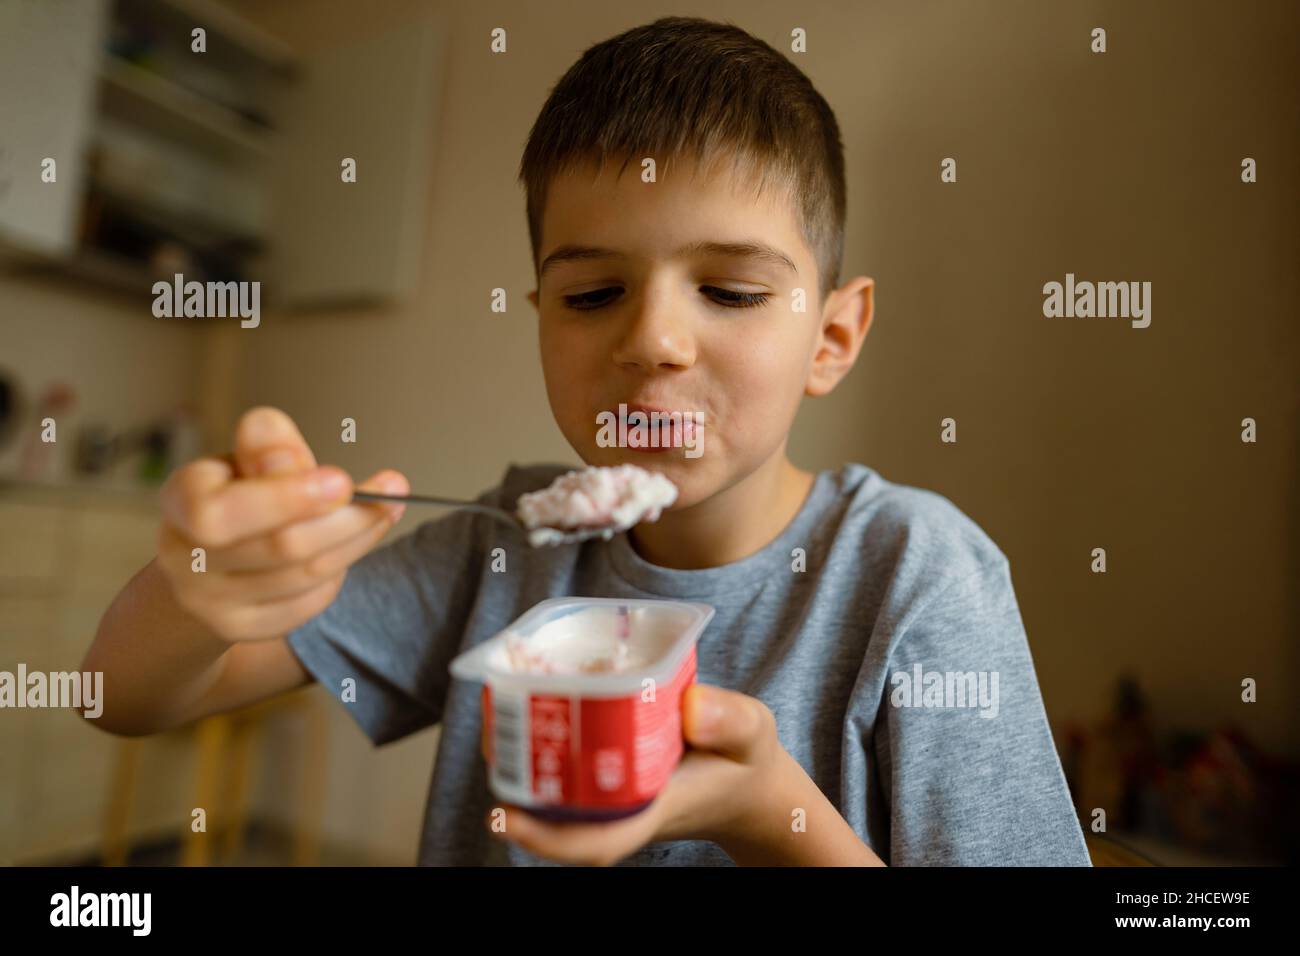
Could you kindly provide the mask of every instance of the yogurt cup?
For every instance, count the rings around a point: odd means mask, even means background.
[[[497,798],[549,820],[612,820],[641,811],[658,795],[684,752],[680,713],[682,693],[696,677],[696,642],[715,611],[707,604],[661,600],[564,597],[541,601],[499,634],[456,657],[450,665],[453,677],[483,683],[481,702],[490,789]]]

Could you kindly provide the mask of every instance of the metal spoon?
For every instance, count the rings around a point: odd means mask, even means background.
[[[524,533],[533,547],[575,543],[599,537],[609,539],[615,534],[628,529],[615,525],[587,526],[572,528],[528,527],[516,514],[497,507],[467,501],[420,495],[405,496],[363,491],[354,491],[352,497],[353,502],[376,502],[385,501],[433,505],[479,512],[511,525]]]

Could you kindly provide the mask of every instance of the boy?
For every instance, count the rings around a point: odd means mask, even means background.
[[[1088,855],[1050,735],[1004,554],[977,526],[940,495],[890,483],[862,464],[808,474],[786,458],[787,439],[802,395],[826,395],[852,367],[873,317],[871,278],[838,283],[845,205],[842,149],[835,116],[804,75],[773,49],[731,25],[668,17],[590,48],[553,90],[531,133],[522,162],[537,285],[541,359],[552,413],[576,453],[590,465],[640,464],[672,479],[680,497],[660,519],[611,540],[534,551],[515,530],[472,512],[449,513],[370,553],[401,513],[400,506],[351,505],[348,475],[317,463],[290,419],[274,409],[253,409],[239,422],[233,455],[178,468],[164,489],[159,553],[108,609],[82,669],[105,671],[104,728],[125,734],[154,732],[318,680],[336,694],[347,677],[357,682],[348,710],[377,745],[443,723],[420,848],[419,863],[890,864],[1088,865]],[[479,687],[450,679],[448,662],[548,596],[664,597],[709,602],[718,612],[698,643],[698,682],[683,698],[683,733],[690,747],[662,794],[641,814],[609,824],[547,824],[511,806],[497,834],[480,745]],[[663,435],[656,448],[611,447],[596,423],[626,410],[675,413],[703,425]],[[481,500],[510,508],[521,493],[547,486],[562,467],[514,467]],[[404,477],[383,471],[359,487],[406,493]],[[191,548],[206,548],[207,572],[191,572]],[[496,548],[508,556],[505,574],[490,569]]]

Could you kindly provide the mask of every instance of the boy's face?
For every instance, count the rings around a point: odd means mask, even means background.
[[[552,179],[543,218],[539,287],[530,297],[539,310],[540,350],[550,405],[561,431],[586,464],[604,466],[633,463],[668,476],[680,490],[675,508],[690,507],[735,484],[768,462],[780,459],[802,395],[827,392],[852,363],[833,342],[828,356],[815,258],[804,240],[786,191],[770,186],[756,201],[752,188],[736,182],[728,170],[707,174],[685,161],[673,161],[658,170],[658,182],[643,182],[635,161],[618,177],[615,163],[596,176],[595,165]],[[601,412],[617,417],[621,406],[681,413],[684,420],[703,412],[703,428],[676,436],[696,448],[601,447]],[[794,311],[794,290],[805,289],[806,311]],[[762,255],[744,245],[764,247],[774,254]]]

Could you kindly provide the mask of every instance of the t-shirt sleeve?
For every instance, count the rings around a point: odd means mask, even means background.
[[[890,814],[889,865],[1090,866],[1090,860],[1050,730],[1005,556],[944,586],[904,624],[892,646],[874,746]]]
[[[376,746],[396,740],[441,721],[450,679],[448,668],[458,649],[477,592],[481,561],[481,523],[492,519],[460,510],[417,526],[413,531],[367,554],[349,568],[337,598],[321,613],[289,633],[288,643],[303,665],[329,693],[336,696]]]

